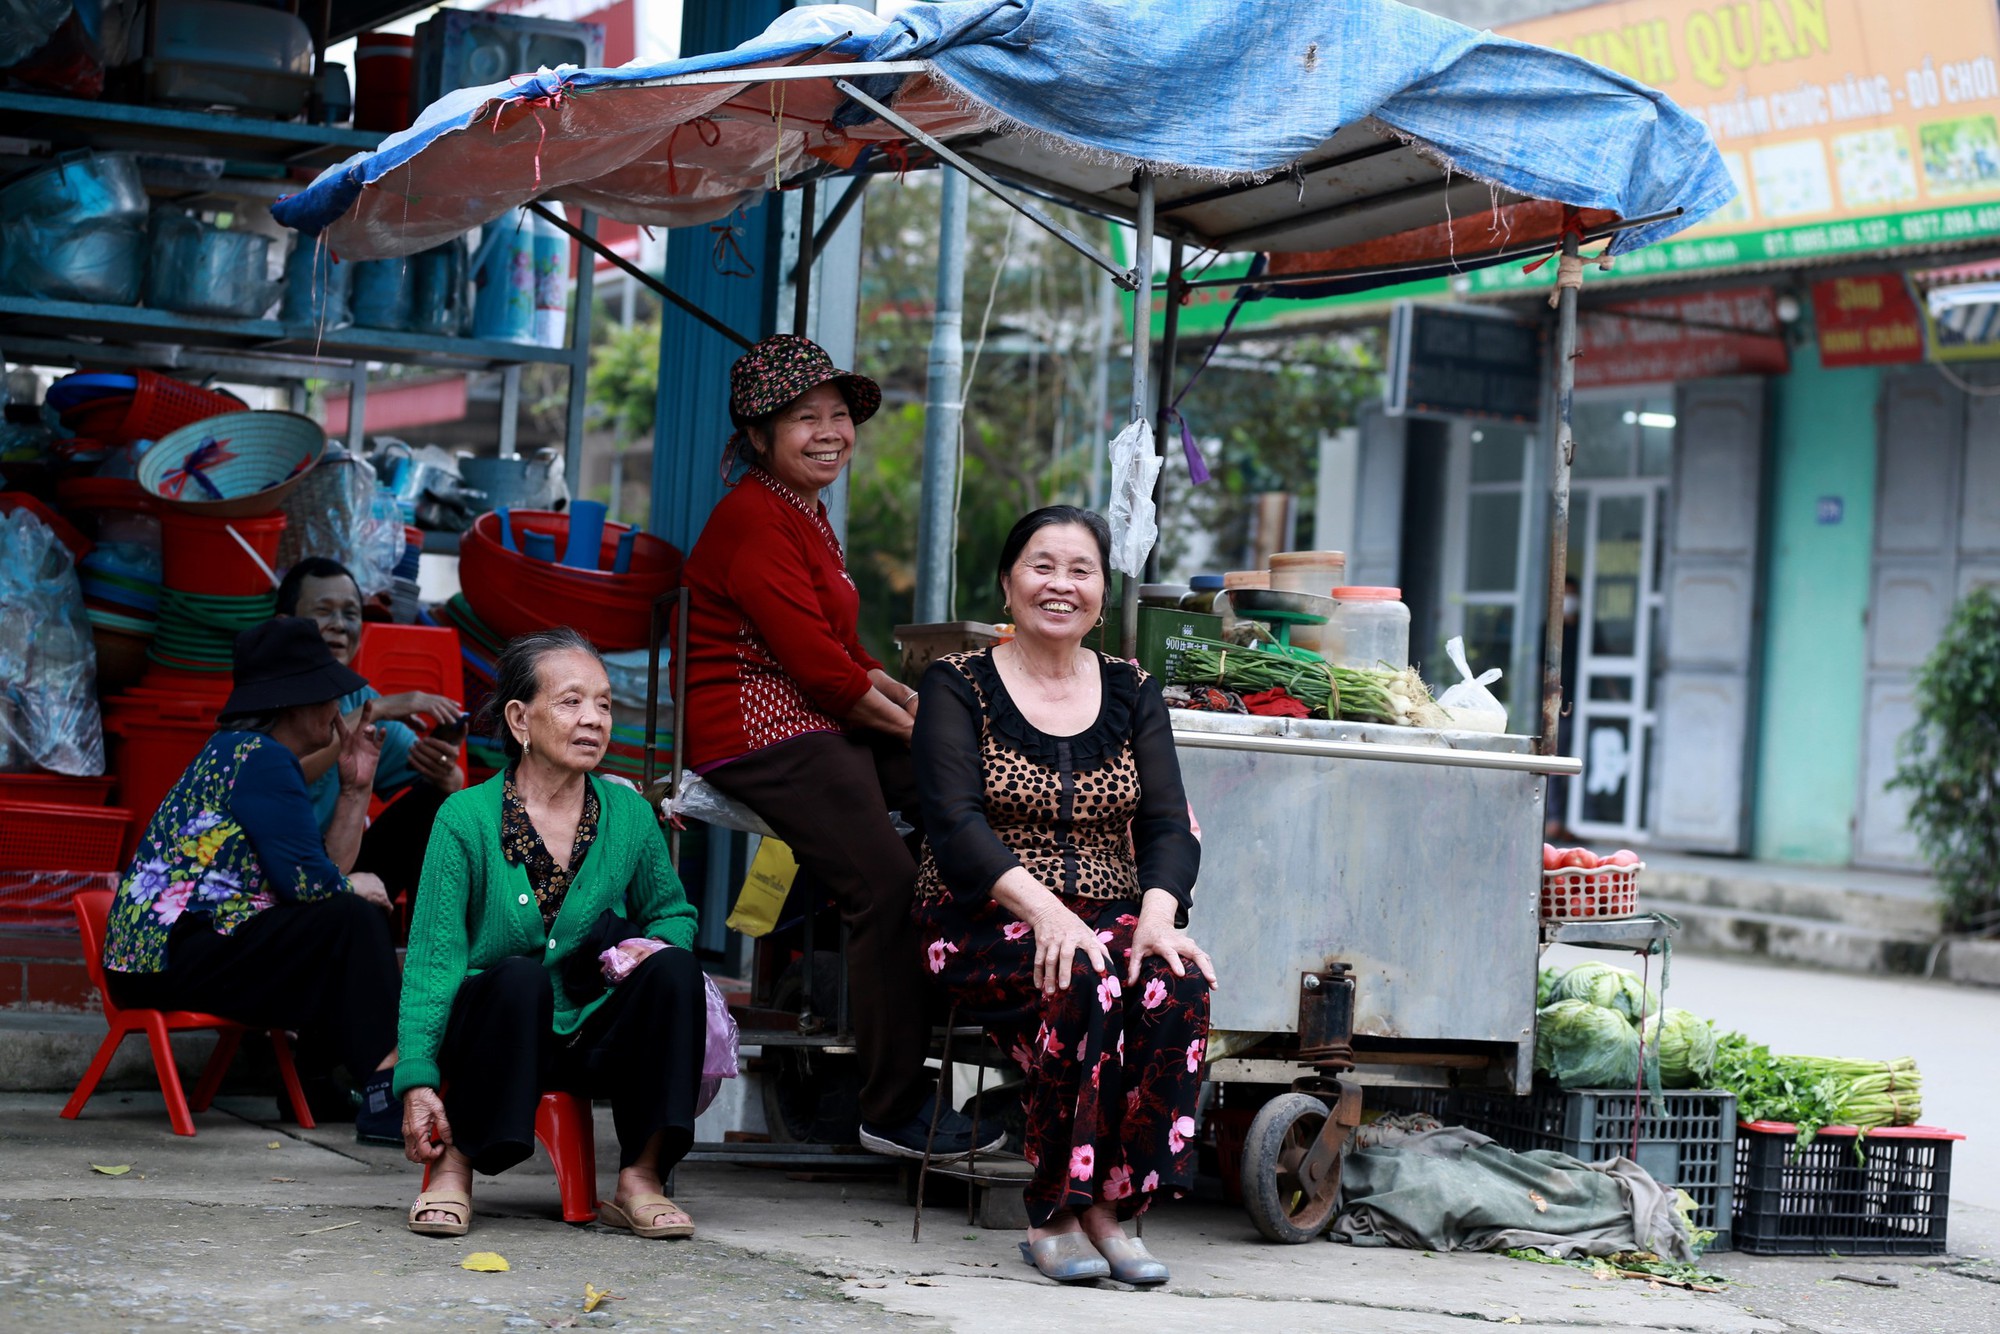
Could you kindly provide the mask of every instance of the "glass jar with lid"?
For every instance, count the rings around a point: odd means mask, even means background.
[[[1374,670],[1407,668],[1410,612],[1400,598],[1400,588],[1368,586],[1342,586],[1331,589],[1337,605],[1331,617],[1326,638],[1329,658],[1338,666]]]
[[[1182,610],[1204,613],[1213,613],[1216,598],[1225,589],[1225,576],[1218,574],[1201,574],[1190,577],[1189,592],[1180,604]]]

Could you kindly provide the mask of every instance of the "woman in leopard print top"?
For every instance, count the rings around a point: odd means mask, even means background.
[[[1131,664],[1081,647],[1104,605],[1109,531],[1101,516],[1060,505],[1033,512],[1018,523],[1003,548],[998,582],[1017,625],[1015,639],[994,649],[941,659],[924,676],[913,753],[928,833],[915,906],[927,969],[967,1013],[1011,1033],[1004,1039],[1027,1075],[1029,1259],[1053,1277],[1163,1282],[1167,1270],[1119,1228],[1161,1192],[1182,1193],[1192,1184],[1194,1122],[1213,974],[1207,958],[1183,929],[1200,860],[1158,683]]]

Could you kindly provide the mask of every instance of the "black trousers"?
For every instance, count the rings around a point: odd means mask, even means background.
[[[421,777],[398,794],[364,832],[354,870],[372,873],[382,878],[391,897],[407,892],[414,898],[420,879],[430,834],[439,810],[447,794]]]
[[[664,1132],[659,1169],[664,1176],[691,1146],[706,1039],[706,1004],[700,967],[692,952],[671,947],[654,952],[620,983],[572,1039],[553,1033],[554,997],[550,975],[538,958],[517,955],[464,981],[457,993],[439,1056],[452,1142],[480,1174],[496,1174],[532,1156],[536,1105],[542,1092],[561,1090],[610,1099],[620,1148],[620,1168],[631,1166],[654,1134]]]
[[[182,915],[169,937],[167,969],[151,974],[106,973],[115,1001],[121,1005],[209,1012],[256,1029],[287,1028],[333,1052],[357,1082],[365,1081],[394,1047],[401,979],[386,911],[352,894],[342,893],[320,901],[277,905],[262,911],[227,936],[214,932],[207,915]]]
[[[886,812],[899,809],[910,824],[920,824],[909,748],[884,734],[812,733],[753,752],[705,773],[704,778],[730,797],[752,808],[790,848],[799,864],[828,888],[849,930],[851,1009],[862,1079],[859,1109],[865,1122],[892,1127],[914,1116],[935,1085],[925,1065],[930,1039],[930,991],[920,966],[920,949],[912,912],[917,863],[909,845],[895,833]]]

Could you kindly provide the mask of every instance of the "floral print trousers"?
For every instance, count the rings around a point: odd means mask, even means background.
[[[1107,944],[1116,972],[1100,977],[1079,956],[1068,988],[1045,997],[1033,985],[1033,932],[989,897],[975,904],[920,900],[915,909],[928,972],[968,1016],[992,1028],[1027,1076],[1025,1156],[1035,1171],[1024,1197],[1031,1224],[1042,1226],[1058,1213],[1110,1202],[1123,1220],[1142,1212],[1157,1193],[1184,1194],[1193,1182],[1195,1121],[1209,1014],[1208,984],[1192,966],[1178,979],[1157,956],[1146,959],[1136,986],[1123,986],[1136,917],[1131,901],[1076,899],[1063,900]]]

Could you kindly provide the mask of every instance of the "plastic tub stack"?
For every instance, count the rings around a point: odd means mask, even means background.
[[[206,417],[165,434],[140,459],[138,484],[160,504],[162,566],[158,624],[139,683],[105,702],[105,725],[124,802],[136,812],[150,814],[212,733],[218,710],[231,690],[231,660],[235,635],[275,614],[278,550],[287,519],[276,508],[325,450],[324,432],[310,420],[292,413],[242,411]]]

